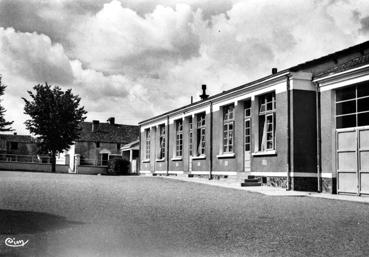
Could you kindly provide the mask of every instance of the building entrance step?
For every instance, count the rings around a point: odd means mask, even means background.
[[[258,186],[260,186],[263,184],[259,182],[243,182],[242,184],[241,182],[241,187]]]
[[[241,182],[241,187],[256,186],[261,186],[262,184],[262,178],[253,176],[248,176],[248,178],[243,180],[245,181],[242,184]]]

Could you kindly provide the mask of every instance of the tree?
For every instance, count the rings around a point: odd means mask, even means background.
[[[11,131],[14,130],[10,127],[13,123],[13,121],[9,122],[5,120],[4,115],[6,111],[6,110],[0,103],[0,131],[3,132]],[[4,95],[4,93],[6,86],[2,84],[1,77],[0,75],[0,96]],[[1,104],[1,99],[0,102]]]
[[[22,98],[25,102],[24,113],[30,116],[32,118],[25,122],[27,129],[38,137],[41,150],[48,152],[51,158],[51,166],[52,172],[55,172],[56,154],[62,152],[70,147],[75,140],[79,138],[80,130],[80,123],[85,120],[85,116],[86,112],[83,107],[79,107],[81,98],[77,95],[73,95],[70,88],[64,92],[57,86],[52,87],[45,82],[45,85],[39,84],[33,87],[35,93],[27,91],[31,99],[29,100]]]

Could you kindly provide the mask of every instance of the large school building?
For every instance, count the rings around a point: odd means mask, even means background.
[[[148,174],[202,176],[235,178],[240,180],[250,176],[258,177],[263,183],[292,190],[317,191],[333,193],[369,194],[369,41],[323,57],[303,63],[281,71],[272,70],[272,74],[257,80],[210,97],[206,95],[204,86],[200,101],[182,107],[140,122],[140,174]]]

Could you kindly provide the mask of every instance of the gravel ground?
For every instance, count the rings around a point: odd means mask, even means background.
[[[116,177],[11,172],[0,172],[0,256],[49,256],[53,257],[96,256],[216,256],[369,256],[369,205],[356,203],[304,197],[271,197],[239,190],[229,189],[154,177]],[[4,240],[9,237],[18,240],[30,240],[24,247],[13,248],[5,246]]]

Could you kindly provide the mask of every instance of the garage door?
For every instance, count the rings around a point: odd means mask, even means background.
[[[336,90],[336,127],[337,131],[336,140],[336,147],[337,153],[336,157],[337,177],[337,191],[340,193],[363,194],[369,194],[369,82],[364,82],[359,84],[342,88]]]
[[[355,129],[351,129],[337,130],[337,179],[338,191],[339,193],[362,194],[369,194],[369,128],[357,128]]]
[[[369,194],[369,129],[361,129],[363,130],[358,130],[358,147],[359,155],[358,153],[359,161],[359,178],[360,184],[359,182],[360,187],[359,189],[361,194]]]

